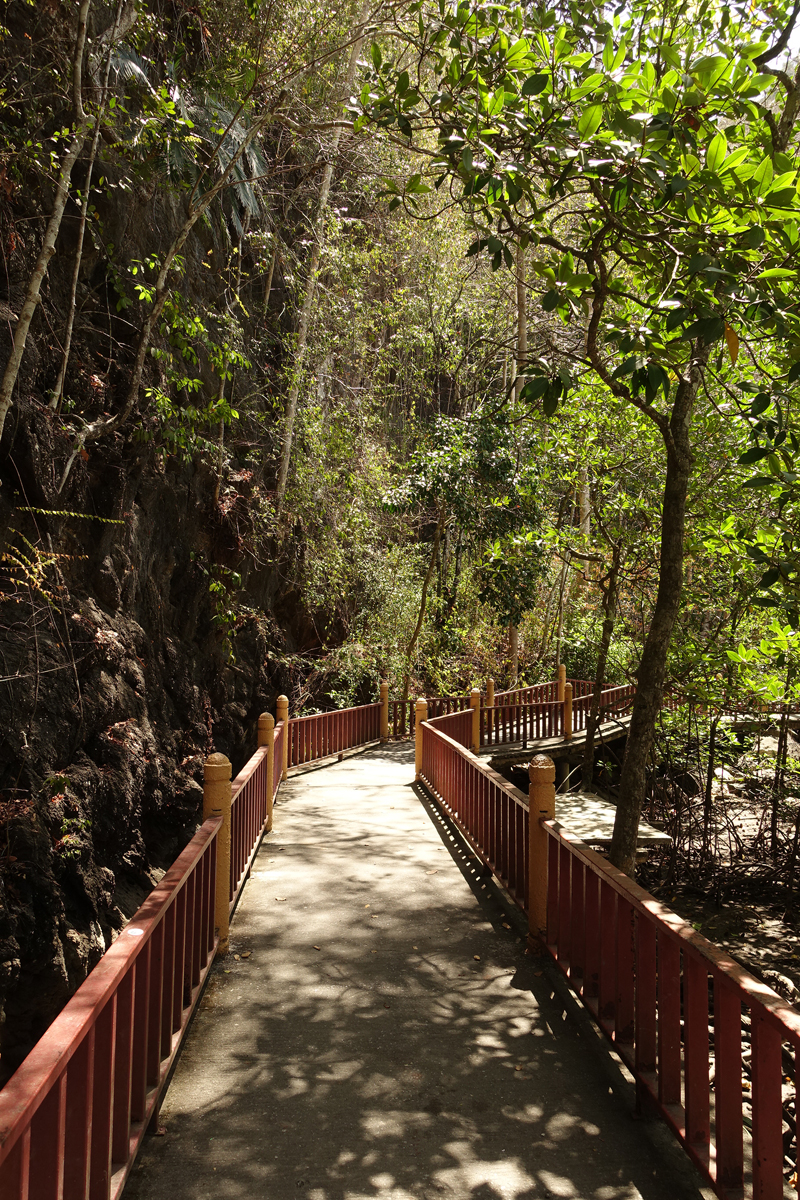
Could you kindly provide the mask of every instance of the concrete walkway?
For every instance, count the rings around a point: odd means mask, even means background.
[[[632,1089],[547,962],[526,956],[522,928],[430,805],[413,787],[413,752],[405,747],[380,748],[289,780],[281,790],[274,831],[261,847],[232,928],[232,955],[215,969],[162,1110],[163,1136],[147,1138],[123,1200],[528,1200],[546,1196],[602,1200],[698,1200],[703,1194],[687,1161],[660,1125],[633,1119]]]

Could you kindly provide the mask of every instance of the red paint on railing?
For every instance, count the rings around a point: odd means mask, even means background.
[[[289,743],[288,766],[303,765],[380,739],[380,702],[367,705],[294,718],[289,723]]]
[[[547,823],[550,851],[548,950],[637,1079],[641,1091],[650,1097],[720,1196],[740,1194],[744,1178],[744,1143],[752,1141],[752,1189],[746,1193],[764,1200],[783,1197],[784,1147],[782,1137],[782,1045],[787,1044],[800,1062],[800,1015],[772,991],[622,873],[552,821]],[[752,1130],[742,1102],[743,1012],[751,1027],[752,1092],[746,1098],[752,1106]],[[713,1036],[714,1079],[711,1083],[709,1031]],[[599,940],[599,955],[589,950]]]
[[[0,1197],[5,1200],[108,1200],[119,1196],[148,1123],[157,1109],[159,1098],[214,956],[214,886],[218,819],[207,820],[0,1093]]]
[[[453,716],[423,725],[422,778],[481,859],[508,890],[524,911],[527,903],[528,847],[528,808],[524,795],[485,765],[453,737],[444,732],[445,721],[453,722]],[[470,712],[458,716],[472,717]]]
[[[392,737],[396,739],[411,736],[414,731],[414,700],[405,701],[390,701],[390,722]]]
[[[286,728],[284,722],[282,721],[275,726],[274,743],[273,786],[273,802],[277,795],[281,780],[283,757],[283,746],[286,735]]]
[[[434,717],[431,722],[438,730],[464,747],[470,748],[472,740],[472,708],[466,709],[449,713],[445,715]]]
[[[231,912],[235,906],[249,874],[252,862],[258,850],[265,828],[268,814],[267,773],[268,747],[262,745],[232,782],[231,829],[231,846],[229,884],[229,901]],[[278,771],[278,782],[280,778],[280,765]]]
[[[635,1076],[640,1096],[650,1098],[721,1197],[753,1196],[754,1200],[777,1200],[785,1194],[782,1095],[782,1048],[788,1046],[800,1065],[800,1014],[675,914],[553,821],[548,823],[548,881],[547,950]],[[442,722],[423,724],[422,778],[475,851],[511,893],[520,909],[525,911],[528,892],[528,808],[524,797],[442,730]],[[743,1021],[749,1022],[751,1033],[752,1090],[744,1098],[752,1107],[752,1122],[743,1109],[742,1064],[745,1047]],[[615,706],[629,705],[633,689],[611,689]],[[745,1178],[746,1143],[753,1175]]]

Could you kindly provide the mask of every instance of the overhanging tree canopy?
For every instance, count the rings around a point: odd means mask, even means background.
[[[399,133],[418,149],[428,165],[394,190],[390,205],[414,207],[419,194],[437,189],[465,208],[477,232],[471,253],[489,253],[494,267],[512,267],[515,243],[534,246],[541,309],[581,328],[581,339],[564,339],[528,380],[521,397],[552,415],[564,390],[589,377],[603,385],[606,397],[635,405],[658,426],[665,454],[659,589],[639,668],[637,696],[623,772],[612,859],[630,869],[671,636],[681,596],[686,496],[693,463],[691,424],[696,405],[725,393],[741,404],[737,362],[752,376],[767,350],[773,360],[800,358],[800,326],[797,295],[800,203],[793,142],[800,99],[800,74],[780,67],[800,6],[777,5],[763,11],[736,5],[637,3],[609,20],[602,9],[559,22],[556,12],[513,6],[421,2],[410,7],[417,26],[397,26],[397,59],[385,59],[374,45],[370,76],[359,98],[357,123]]]

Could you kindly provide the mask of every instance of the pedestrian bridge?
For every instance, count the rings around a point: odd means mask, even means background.
[[[473,752],[474,726],[511,738],[513,721],[491,710],[566,702],[553,683],[554,700],[501,698],[501,704],[417,708],[415,745],[388,739],[393,722],[410,724],[408,705],[379,704],[289,720],[284,700],[259,722],[259,749],[231,784],[228,760],[213,754],[206,764],[204,822],[189,845],[0,1094],[0,1199],[7,1200],[152,1200],[308,1196],[315,1200],[584,1197],[600,1200],[666,1200],[710,1194],[773,1200],[795,1192],[794,1074],[800,1015],[556,821],[553,761],[533,754],[528,796],[513,787]],[[670,1156],[658,1130],[677,1135]]]

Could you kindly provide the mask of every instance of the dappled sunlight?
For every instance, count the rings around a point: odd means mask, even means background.
[[[539,962],[525,955],[525,944],[472,855],[413,790],[411,763],[396,752],[369,755],[289,780],[276,813],[275,832],[260,851],[231,933],[232,955],[217,967],[163,1110],[166,1137],[149,1141],[128,1186],[125,1200],[243,1200],[308,1196],[314,1200],[430,1200],[457,1196],[476,1200],[530,1200],[547,1196],[578,1196],[601,1200],[670,1200],[695,1194],[661,1178],[638,1126],[609,1094],[595,1047],[568,1017]]]

